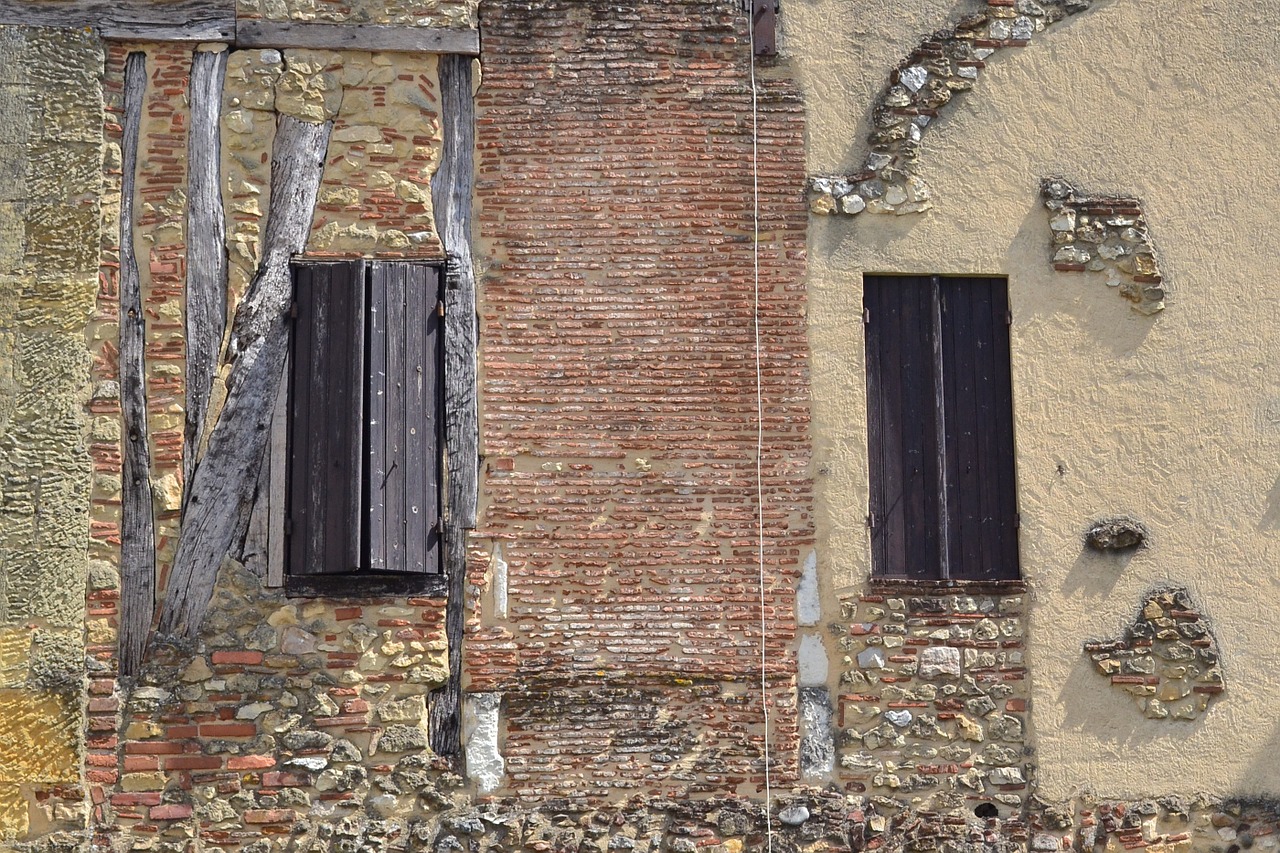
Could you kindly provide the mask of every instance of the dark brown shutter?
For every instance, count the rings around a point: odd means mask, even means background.
[[[1009,580],[1018,578],[1016,501],[1006,282],[1002,279],[869,276],[864,281],[868,391],[868,429],[873,567],[876,576],[921,579]]]
[[[442,322],[437,310],[441,298],[438,271],[427,265],[399,263],[372,263],[370,279],[370,295],[367,477],[366,481],[369,566],[374,571],[422,573],[440,572],[439,496],[443,394],[441,370],[443,350]]]
[[[949,566],[953,578],[983,580],[1017,579],[1016,507],[1007,289],[1004,279],[973,278],[947,279],[939,283],[943,315],[944,411],[946,427]]]
[[[871,531],[874,573],[878,576],[926,579],[940,576],[938,464],[932,325],[932,285],[927,277],[866,277],[864,285],[868,390]]]
[[[294,267],[296,312],[291,358],[288,498],[288,565],[291,576],[355,572],[361,566],[361,499],[362,397],[364,378],[365,274],[363,261],[332,264],[307,264]]]

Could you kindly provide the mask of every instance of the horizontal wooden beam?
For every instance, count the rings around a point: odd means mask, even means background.
[[[236,43],[239,47],[274,48],[346,49],[372,51],[419,52],[475,56],[479,54],[479,32],[473,29],[370,25],[357,25],[299,22],[280,22],[240,19],[237,24]]]
[[[248,48],[351,49],[355,50],[455,54],[471,56],[479,55],[479,33],[476,29],[293,22],[236,19],[233,0],[0,0],[0,25],[66,28],[92,27],[105,39],[131,41],[170,42],[220,42]]]
[[[236,28],[234,0],[38,0],[0,0],[0,25],[69,28],[91,27],[107,39],[150,41],[194,41],[227,42],[234,40]]]

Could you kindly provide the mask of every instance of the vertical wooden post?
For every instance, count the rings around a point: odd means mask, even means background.
[[[154,611],[155,597],[155,558],[154,513],[151,488],[145,377],[145,320],[142,307],[140,276],[134,242],[134,199],[141,121],[147,83],[146,56],[142,52],[129,53],[125,68],[121,198],[119,228],[119,374],[123,435],[121,527],[121,614],[119,636],[119,666],[121,675],[135,675],[142,659]]]
[[[207,451],[188,486],[190,495],[157,631],[163,636],[196,637],[212,595],[221,562],[232,546],[241,510],[252,500],[275,406],[288,346],[287,313],[293,292],[290,265],[291,257],[303,250],[309,232],[333,123],[308,123],[286,115],[280,118],[273,150],[270,202],[262,244],[262,261],[236,313],[227,357],[233,361],[225,406],[210,434]]]
[[[444,547],[444,567],[448,584],[446,622],[450,676],[447,684],[430,694],[429,741],[436,754],[454,755],[460,752],[460,710],[468,531],[476,526],[479,460],[476,380],[477,326],[474,273],[470,246],[474,156],[474,112],[472,58],[460,55],[445,55],[438,60],[443,130],[442,162],[432,180],[432,198],[437,227],[448,257],[445,286],[445,383],[446,505]]]
[[[189,188],[187,213],[186,360],[186,414],[183,457],[184,482],[190,484],[203,436],[210,394],[226,324],[227,263],[224,213],[221,190],[219,122],[227,51],[195,51],[190,76],[190,128],[188,138]],[[184,509],[189,492],[183,491]]]

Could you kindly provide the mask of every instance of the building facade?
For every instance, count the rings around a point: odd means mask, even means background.
[[[737,3],[469,2],[60,5],[16,0],[0,7],[4,186],[0,224],[0,465],[4,466],[0,819],[6,845],[25,850],[706,850],[1268,850],[1276,845],[1278,775],[1270,766],[1267,561],[1277,547],[1275,315],[1264,299],[1267,225],[1280,219],[1267,143],[1280,129],[1275,9],[1264,2],[1144,5],[1125,0],[822,0],[743,11]]]

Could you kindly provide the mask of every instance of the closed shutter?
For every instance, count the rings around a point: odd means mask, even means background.
[[[1019,578],[1007,290],[1004,279],[870,276],[864,280],[868,398],[868,437],[873,569],[875,576],[912,579],[1014,580]]]
[[[439,488],[441,469],[443,386],[441,373],[443,356],[440,279],[436,268],[418,264],[371,263],[369,292],[367,461],[366,494],[369,568],[377,572],[439,573],[440,569]]]
[[[332,264],[308,264],[295,267],[295,293],[296,313],[291,357],[288,496],[287,500],[288,568],[293,576],[348,573],[359,569],[362,561],[361,501],[365,311],[364,265],[361,261]]]
[[[940,531],[934,361],[931,345],[933,316],[931,279],[916,277],[866,277],[864,292],[868,389],[871,533],[874,572],[878,576],[921,579],[938,578]]]
[[[949,566],[952,577],[977,580],[1017,580],[1016,508],[1007,290],[1004,280],[984,278],[946,279],[940,281],[943,339],[944,410],[946,427]]]

